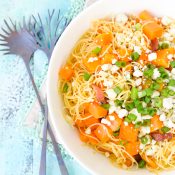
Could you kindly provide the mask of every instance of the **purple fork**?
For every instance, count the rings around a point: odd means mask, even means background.
[[[51,138],[56,156],[59,164],[60,170],[62,175],[68,175],[68,172],[59,149],[53,133],[51,128],[48,122],[48,116],[47,99],[46,101],[45,108],[41,100],[41,98],[35,83],[34,80],[29,64],[32,56],[34,52],[38,49],[40,49],[44,51],[47,55],[49,60],[53,48],[58,38],[56,34],[55,34],[53,40],[49,36],[50,41],[52,41],[50,45],[48,43],[46,34],[45,34],[43,25],[41,19],[40,15],[38,13],[38,17],[40,22],[39,24],[38,22],[34,16],[33,15],[34,23],[33,22],[32,24],[30,19],[28,26],[26,23],[24,18],[23,23],[23,24],[18,31],[15,23],[10,19],[11,25],[5,20],[4,19],[5,26],[6,26],[8,30],[1,28],[4,32],[4,34],[0,34],[0,41],[4,43],[1,43],[0,45],[6,47],[0,51],[4,51],[4,54],[14,54],[20,56],[23,60],[25,65],[31,81],[39,103],[42,113],[45,117],[44,119],[43,138],[42,144],[41,157],[39,173],[41,175],[46,175],[46,158],[47,136],[47,129]],[[51,14],[49,10],[48,12],[49,16],[48,22],[50,23],[54,14],[54,9]],[[43,34],[41,38],[39,38],[39,34]],[[40,29],[37,32],[36,28]],[[57,31],[58,26],[55,30]],[[58,22],[60,23],[60,19]],[[67,22],[64,23],[67,24]]]

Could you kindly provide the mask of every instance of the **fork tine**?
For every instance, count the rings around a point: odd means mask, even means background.
[[[0,51],[7,52],[11,51],[7,48],[5,49],[0,49]]]
[[[23,16],[23,26],[26,30],[27,29],[26,20],[25,21],[25,16]]]
[[[0,34],[0,37],[4,39],[5,41],[7,38],[7,36]]]
[[[16,25],[16,21],[15,24],[9,16],[9,19],[11,23],[13,26],[14,30],[17,30]]]
[[[0,46],[4,46],[8,47],[8,43],[0,43]]]
[[[7,55],[12,54],[9,52],[6,52],[2,54]]]
[[[4,33],[8,35],[11,33],[7,32],[4,28],[1,28]]]
[[[4,18],[4,22],[10,31],[10,32],[14,32],[13,31],[5,19]]]

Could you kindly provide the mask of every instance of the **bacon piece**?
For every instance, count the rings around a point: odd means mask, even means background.
[[[96,97],[99,102],[104,103],[105,102],[105,98],[104,93],[101,88],[93,84],[92,87],[96,94]]]
[[[158,49],[158,44],[159,46],[158,39],[156,38],[152,40],[151,39],[151,44],[150,44],[152,52],[153,51],[159,50]]]
[[[171,133],[159,134],[161,133],[152,133],[151,135],[155,141],[164,141],[165,139],[170,140],[173,136],[173,134]]]

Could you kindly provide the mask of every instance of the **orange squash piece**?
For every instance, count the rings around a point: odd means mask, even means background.
[[[135,142],[137,141],[138,133],[138,129],[134,128],[134,125],[132,124],[128,124],[128,126],[125,125],[123,121],[120,128],[119,137],[120,139],[125,140],[129,142]]]
[[[122,121],[121,117],[120,119],[116,113],[113,113],[109,115],[105,118],[110,121],[111,125],[108,127],[110,127],[112,131],[117,131],[115,130],[119,129],[120,125],[121,126]],[[113,118],[114,116],[114,120],[111,120],[111,118]]]
[[[157,59],[152,61],[153,64],[160,67],[169,68],[169,59],[166,57],[170,54],[175,54],[175,49],[173,48],[169,48],[167,49],[159,50],[155,53],[157,53]]]
[[[139,152],[139,147],[140,143],[138,142],[131,142],[133,143],[130,142],[126,144],[125,147],[126,151],[132,156],[137,155]]]
[[[98,140],[94,139],[96,138],[95,134],[91,133],[93,134],[87,135],[85,133],[81,133],[80,131],[80,135],[78,136],[80,136],[80,140],[83,142],[88,143],[94,145],[98,144]],[[92,136],[92,137],[91,138],[91,136]],[[94,138],[93,139],[93,137],[94,137]]]
[[[84,60],[83,58],[83,63],[89,73],[94,73],[99,65],[101,65],[101,60],[98,58],[99,59],[92,62],[89,62],[89,58],[85,58]]]
[[[97,37],[95,38],[95,42],[99,45],[101,46],[108,45],[112,42],[112,39],[113,37],[111,33],[104,33],[97,35]]]
[[[150,40],[154,40],[153,39],[161,37],[162,33],[163,33],[163,29],[161,25],[160,25],[155,22],[150,22],[146,24],[143,26],[143,32]]]
[[[138,62],[142,64],[145,65],[148,63],[148,54],[144,53],[142,53],[139,58]],[[142,62],[143,62],[144,63],[142,63]]]
[[[149,11],[145,10],[143,12],[142,10],[139,14],[139,18],[142,20],[149,20],[154,19],[154,17]]]
[[[106,116],[108,112],[108,111],[99,105],[98,103],[94,102],[92,103],[90,103],[89,108],[89,113],[96,118],[101,118]]]
[[[164,126],[162,120],[161,122],[158,115],[154,115],[151,119],[151,126],[150,131],[153,132],[163,127]]]
[[[101,61],[101,64],[112,64],[112,60],[115,59],[116,59],[117,62],[117,56],[116,55],[107,53],[108,54],[105,54]]]
[[[61,78],[68,81],[71,79],[74,73],[73,69],[69,66],[67,65],[63,67],[62,67],[59,73]]]
[[[75,123],[77,126],[82,127],[88,127],[93,124],[101,122],[100,121],[100,120],[92,116],[90,115],[92,114],[87,113],[85,114],[84,114],[83,118],[87,118],[88,119],[81,120],[77,119]],[[92,129],[95,127],[91,128]]]
[[[110,140],[109,136],[108,136],[107,132],[109,132],[110,135],[112,133],[111,130],[104,125],[102,125],[98,126],[98,127],[94,132],[94,133],[98,139],[102,142],[106,142]]]

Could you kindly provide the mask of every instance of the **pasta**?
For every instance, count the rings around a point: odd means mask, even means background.
[[[91,26],[79,40],[72,51],[65,66],[60,70],[59,74],[58,91],[63,94],[63,98],[66,114],[65,119],[72,125],[76,127],[79,132],[81,140],[109,158],[115,165],[124,168],[142,168],[146,166],[149,170],[154,171],[175,168],[175,110],[175,50],[174,46],[175,40],[175,20],[168,17],[157,18],[147,11],[143,11],[138,15],[131,15],[119,14],[114,17],[109,17],[94,21]]]

